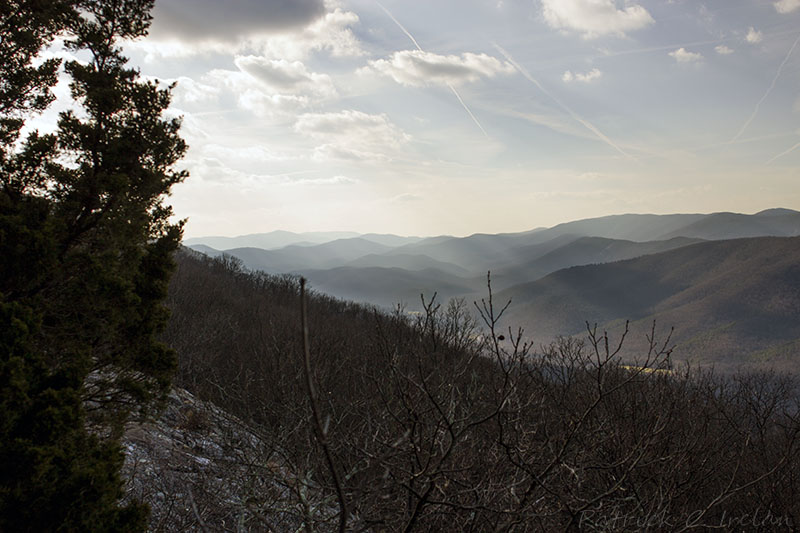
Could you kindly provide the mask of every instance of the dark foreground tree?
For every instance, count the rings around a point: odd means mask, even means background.
[[[179,246],[182,224],[170,224],[171,209],[162,203],[171,186],[186,176],[172,167],[186,150],[178,134],[179,121],[162,118],[170,99],[169,90],[141,80],[137,71],[127,67],[117,41],[146,35],[153,0],[1,0],[0,5],[2,36],[0,43],[0,366],[0,531],[136,531],[145,528],[147,507],[135,503],[120,505],[123,492],[119,472],[123,457],[117,440],[129,415],[146,413],[167,389],[175,365],[174,354],[156,340],[168,317],[162,304],[172,266],[171,253]],[[49,105],[59,66],[58,60],[35,64],[35,56],[57,35],[65,34],[69,50],[89,52],[89,62],[67,62],[72,97],[81,111],[62,113],[56,134],[20,136],[26,118]]]

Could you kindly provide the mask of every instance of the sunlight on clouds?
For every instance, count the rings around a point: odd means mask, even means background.
[[[697,62],[702,60],[703,58],[702,54],[688,51],[683,47],[667,54],[672,57],[679,63],[692,63]]]
[[[287,59],[304,59],[312,52],[326,51],[335,57],[347,57],[360,56],[364,54],[360,43],[350,27],[359,23],[359,17],[354,13],[337,8],[320,19],[298,32],[275,35],[253,40],[252,47],[256,49],[261,49],[266,56]]]
[[[290,62],[282,59],[277,60],[254,56],[237,56],[234,61],[235,65],[241,70],[276,92],[293,94],[298,93],[313,94],[320,98],[331,98],[337,94],[329,75],[309,72],[304,64],[298,60]]]
[[[204,83],[212,87],[225,88],[237,101],[240,108],[256,113],[259,117],[271,117],[294,112],[336,97],[337,92],[329,75],[309,72],[304,64],[298,61],[273,60],[254,56],[237,56],[233,62],[240,70],[236,71],[217,69],[213,70],[203,77]]]
[[[376,223],[389,232],[413,225],[421,233],[520,229],[580,215],[648,209],[664,210],[730,208],[725,202],[745,193],[731,191],[725,201],[703,190],[658,196],[654,193],[746,176],[781,188],[761,173],[765,167],[783,178],[796,170],[798,137],[785,133],[797,129],[800,94],[790,79],[797,57],[790,51],[779,68],[780,50],[797,36],[791,21],[799,14],[800,0],[741,0],[733,7],[679,0],[575,0],[410,2],[381,0],[432,52],[413,49],[407,31],[371,0],[200,0],[157,0],[170,7],[185,2],[188,16],[207,17],[204,21],[183,20],[184,29],[172,31],[164,20],[152,37],[124,46],[147,76],[177,83],[169,116],[184,115],[182,133],[191,147],[185,164],[194,172],[183,203],[194,234],[217,224],[239,233],[284,227],[290,229],[326,222],[325,215],[372,232]],[[731,135],[771,79],[763,69],[774,63],[778,69],[772,87],[754,113],[752,136],[729,147]],[[483,138],[460,110],[448,86],[456,89],[492,138]],[[223,188],[248,190],[239,196],[226,193],[224,215],[217,197]],[[213,14],[236,10],[231,27],[221,27],[229,17]],[[263,21],[267,6],[277,12],[275,21]],[[495,40],[504,47],[502,52],[489,48]],[[534,214],[529,208],[531,200],[540,201]],[[769,136],[784,135],[776,146]]]
[[[296,160],[297,156],[281,152],[261,146],[237,146],[231,147],[218,144],[206,144],[202,150],[204,156],[217,159],[228,165],[240,168],[247,171],[254,171],[263,167],[268,164]]]
[[[565,71],[563,75],[562,74],[562,79],[565,83],[569,83],[575,81],[585,83],[590,83],[602,77],[602,73],[599,69],[595,68],[590,71],[585,73],[574,73],[569,70]]]
[[[753,44],[757,44],[763,40],[763,34],[759,31],[755,30],[755,28],[750,26],[747,34],[745,38],[748,43]]]
[[[780,13],[789,13],[794,11],[800,8],[800,0],[781,0],[774,3],[775,9]]]
[[[498,74],[509,74],[514,72],[513,66],[486,54],[465,53],[460,56],[454,55],[443,55],[417,50],[405,50],[393,53],[389,60],[382,59],[370,62],[367,68],[392,78],[396,82],[403,85],[419,87],[434,85],[460,85],[466,83],[475,82],[482,78],[491,78]]]
[[[209,104],[217,101],[221,92],[221,88],[198,82],[188,77],[183,76],[174,81],[178,82],[173,92],[173,104],[179,105],[184,104]]]
[[[543,14],[546,21],[552,28],[575,30],[581,32],[584,38],[593,38],[606,35],[624,36],[626,32],[642,29],[654,23],[654,19],[646,9],[639,5],[626,2],[626,7],[618,9],[613,0],[542,0]]]
[[[318,159],[370,160],[388,160],[401,146],[410,141],[410,136],[393,124],[385,114],[374,115],[352,110],[346,110],[341,112],[325,113],[308,113],[299,116],[293,128],[297,133],[322,142],[315,150],[315,154]]]

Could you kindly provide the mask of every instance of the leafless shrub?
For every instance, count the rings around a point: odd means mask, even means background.
[[[173,319],[167,338],[181,355],[179,384],[257,427],[283,490],[281,500],[254,491],[250,513],[269,522],[273,507],[288,509],[306,530],[334,530],[342,523],[342,499],[349,511],[348,530],[425,531],[677,530],[729,527],[746,515],[769,517],[772,530],[800,525],[797,388],[792,378],[772,374],[742,375],[731,378],[686,366],[673,369],[669,334],[658,340],[655,325],[648,338],[649,347],[634,364],[622,361],[619,352],[626,335],[616,339],[589,327],[585,340],[563,339],[538,350],[525,342],[524,332],[500,327],[505,307],[495,305],[491,289],[474,314],[466,302],[423,300],[424,312],[412,318],[401,311],[386,313],[316,295],[308,301],[308,373],[320,413],[329,460],[319,446],[319,429],[306,393],[298,280],[247,272],[234,262],[183,257],[172,288]],[[329,470],[332,463],[340,474],[341,495]]]

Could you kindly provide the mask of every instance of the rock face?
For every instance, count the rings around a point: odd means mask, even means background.
[[[159,418],[149,422],[130,424],[126,430],[123,445],[126,457],[123,474],[128,483],[127,496],[148,503],[151,508],[150,531],[295,531],[310,523],[315,531],[323,531],[337,509],[324,498],[314,496],[322,492],[309,479],[295,475],[285,455],[241,421],[209,403],[200,401],[184,389],[173,389],[168,396],[166,407]]]

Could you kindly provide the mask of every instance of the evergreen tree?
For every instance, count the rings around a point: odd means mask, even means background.
[[[118,39],[134,39],[147,34],[153,0],[1,0],[3,38],[0,42],[0,289],[0,531],[139,531],[146,525],[146,508],[138,504],[120,505],[123,490],[118,471],[123,461],[118,438],[129,415],[146,413],[167,390],[175,363],[174,354],[156,340],[168,317],[162,304],[172,266],[172,253],[180,244],[181,224],[170,224],[171,209],[162,202],[172,186],[186,177],[173,167],[187,148],[178,135],[179,121],[162,117],[170,101],[170,89],[140,79],[138,71],[127,67]],[[66,34],[68,49],[89,51],[89,62],[67,62],[72,97],[83,111],[62,113],[56,134],[19,137],[26,118],[49,105],[60,62],[51,60],[34,67],[36,54],[57,35]]]

